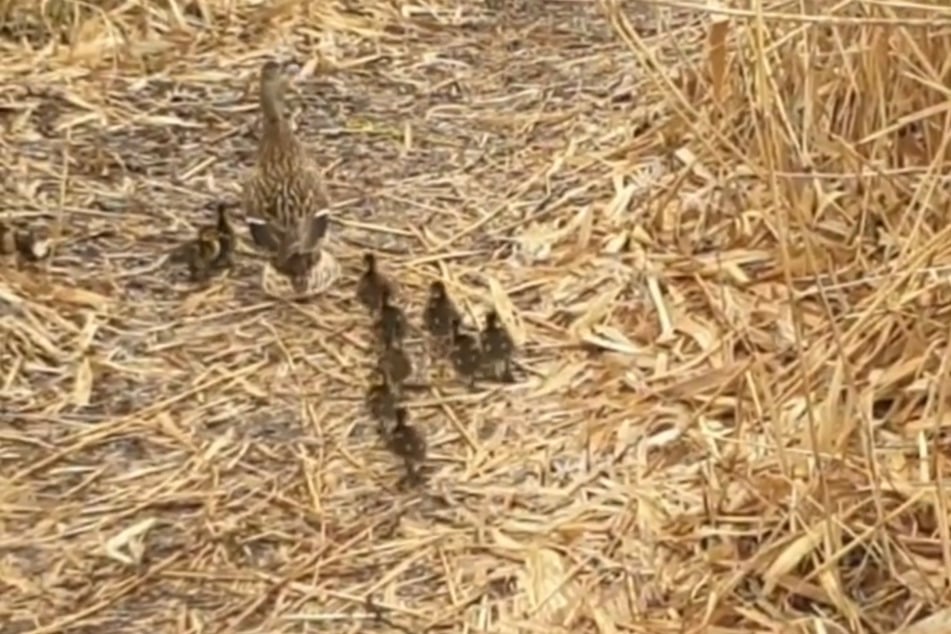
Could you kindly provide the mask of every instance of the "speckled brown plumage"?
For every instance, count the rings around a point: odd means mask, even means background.
[[[215,266],[228,267],[233,266],[233,260],[236,244],[236,235],[228,216],[228,205],[222,201],[218,201],[215,205],[216,222],[215,226],[219,248],[219,252],[214,264]]]
[[[396,410],[395,425],[385,436],[386,445],[391,452],[403,459],[406,469],[408,480],[418,482],[420,478],[418,467],[425,460],[427,452],[427,444],[425,438],[419,430],[408,422],[408,414],[406,408],[400,407]]]
[[[465,380],[470,387],[474,387],[477,374],[482,362],[482,354],[477,340],[472,336],[461,332],[461,322],[460,318],[454,318],[451,323],[450,359],[455,370],[459,376]]]
[[[219,202],[214,205],[216,218],[214,224],[200,226],[195,237],[179,247],[172,254],[172,261],[183,262],[187,265],[192,281],[203,281],[209,278],[213,272],[232,267],[236,238],[227,213],[227,203]]]
[[[437,280],[431,283],[426,306],[424,310],[424,327],[432,336],[448,338],[451,334],[453,319],[457,319],[461,316],[448,294],[443,282]]]
[[[49,246],[46,240],[42,240],[32,229],[25,229],[19,228],[5,222],[0,221],[0,255],[30,262],[36,262],[46,258],[50,252]]]
[[[393,285],[387,278],[378,271],[375,254],[368,252],[363,255],[365,269],[357,284],[357,300],[374,314],[378,310],[383,302],[384,289],[390,295],[392,295]]]
[[[367,408],[371,415],[378,421],[381,430],[386,430],[388,422],[394,421],[396,417],[397,401],[397,396],[388,379],[386,373],[382,373],[381,381],[370,386],[367,392],[366,399]]]
[[[278,63],[270,61],[262,66],[259,88],[259,100],[262,118],[262,130],[257,159],[253,172],[243,183],[242,200],[253,241],[259,246],[275,254],[265,267],[262,283],[270,294],[304,295],[324,292],[339,276],[339,265],[333,256],[321,250],[320,244],[327,231],[329,201],[318,171],[291,128],[286,116],[283,96],[286,80]],[[279,276],[288,278],[285,283]]]
[[[460,313],[449,296],[443,282],[437,280],[430,284],[427,300],[423,313],[423,327],[431,335],[430,350],[435,357],[442,357],[448,353],[451,336],[452,319],[460,318]]]
[[[290,233],[277,231],[274,226],[267,223],[249,221],[249,226],[255,242],[266,247],[272,254],[263,272],[262,285],[266,293],[276,298],[291,299],[299,298],[323,292],[339,278],[340,272],[339,262],[328,252],[321,249],[305,250],[296,249],[296,240]],[[325,213],[310,217],[307,227],[303,231],[305,236],[322,236],[326,231],[328,217]],[[320,238],[305,238],[314,241]]]
[[[391,303],[391,290],[387,287],[381,288],[380,299],[379,316],[376,327],[383,348],[400,347],[405,337],[407,328],[407,321],[402,309]]]
[[[501,323],[495,310],[491,310],[486,313],[485,320],[485,325],[480,337],[482,349],[483,363],[492,379],[507,382],[514,382],[514,377],[511,370],[511,357],[514,351],[514,341]]]
[[[402,385],[412,374],[413,369],[411,360],[405,351],[400,347],[388,347],[382,350],[378,358],[378,370],[385,375],[393,388],[399,389]]]
[[[184,256],[192,281],[206,281],[215,268],[222,254],[220,238],[217,228],[213,226],[199,228],[197,237],[185,245]]]

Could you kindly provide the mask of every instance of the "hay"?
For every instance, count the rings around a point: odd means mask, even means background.
[[[946,631],[951,544],[946,496],[948,320],[951,9],[941,2],[800,3],[769,4],[607,3],[370,2],[258,3],[13,1],[1,2],[5,219],[42,228],[55,240],[49,262],[0,272],[0,581],[0,631],[363,632],[845,632]],[[338,208],[334,245],[349,279],[328,297],[300,306],[270,303],[257,286],[261,263],[243,231],[236,270],[204,287],[192,284],[162,256],[209,218],[208,201],[232,198],[256,145],[253,73],[270,54],[301,62],[296,125],[319,158]],[[361,253],[368,247],[400,282],[402,303],[417,324],[427,283],[441,276],[471,324],[494,303],[520,345],[520,384],[469,390],[424,366],[409,412],[432,448],[424,490],[397,490],[401,463],[385,452],[361,403],[372,361],[369,322],[352,295]]]

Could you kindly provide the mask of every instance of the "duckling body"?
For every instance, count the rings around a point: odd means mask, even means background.
[[[455,370],[460,377],[465,379],[470,388],[475,386],[476,375],[482,363],[482,356],[480,348],[475,338],[470,335],[461,332],[461,321],[458,317],[451,321],[450,359]]]
[[[397,398],[392,389],[386,374],[384,373],[381,382],[370,387],[367,393],[366,401],[369,412],[379,422],[381,430],[385,429],[387,421],[395,421],[397,406]]]
[[[200,227],[197,238],[185,245],[184,256],[192,281],[203,281],[209,278],[221,254],[221,246],[217,229],[217,227]]]
[[[403,459],[409,480],[419,480],[418,466],[425,460],[427,451],[427,444],[422,434],[413,426],[407,422],[408,416],[406,408],[400,407],[396,411],[395,424],[386,436],[386,444],[390,451]]]
[[[365,269],[358,282],[357,289],[357,300],[372,313],[376,312],[383,303],[384,290],[391,297],[393,288],[389,280],[378,271],[375,254],[368,252],[363,257]]]
[[[390,303],[391,293],[390,288],[384,287],[380,295],[381,301],[379,311],[380,315],[377,324],[377,328],[382,344],[385,348],[401,347],[406,334],[407,326],[407,321],[402,309]]]
[[[37,262],[44,259],[49,255],[50,251],[47,241],[40,239],[32,229],[22,229],[0,222],[0,256],[9,257],[30,262]]]
[[[218,201],[215,206],[216,216],[216,228],[219,247],[217,256],[213,264],[216,267],[233,267],[236,242],[235,232],[229,220],[227,210],[227,205],[222,201]]]
[[[215,272],[232,266],[236,241],[233,229],[227,217],[227,206],[223,201],[215,204],[216,220],[214,224],[204,225],[199,227],[194,238],[175,248],[171,254],[171,261],[179,264],[184,263],[188,268],[191,281],[205,281]]]
[[[436,348],[438,353],[444,353],[452,333],[452,323],[454,319],[460,319],[460,314],[446,291],[445,285],[440,281],[435,281],[430,285],[429,293],[423,319],[425,328],[436,341]]]
[[[402,347],[387,347],[380,354],[378,361],[378,369],[385,375],[392,386],[397,387],[401,386],[412,373],[413,369],[411,360],[405,351]]]
[[[514,342],[511,336],[500,322],[495,309],[486,313],[484,330],[481,334],[481,340],[483,361],[493,379],[508,382],[514,382],[514,377],[511,370],[511,358],[514,351]]]

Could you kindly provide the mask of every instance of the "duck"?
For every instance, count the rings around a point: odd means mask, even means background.
[[[287,81],[280,63],[270,59],[261,66],[259,85],[259,105],[262,116],[262,131],[255,166],[242,185],[242,203],[254,244],[272,253],[262,272],[261,283],[265,293],[274,297],[288,299],[311,297],[326,292],[340,277],[341,268],[336,258],[322,246],[328,230],[330,201],[320,174],[305,148],[292,129],[285,112],[284,91]]]

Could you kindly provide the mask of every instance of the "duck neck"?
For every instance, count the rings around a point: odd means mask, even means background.
[[[266,84],[261,87],[260,101],[263,123],[262,145],[266,147],[273,144],[280,148],[286,146],[293,141],[293,135],[286,117],[282,93],[279,86]]]

